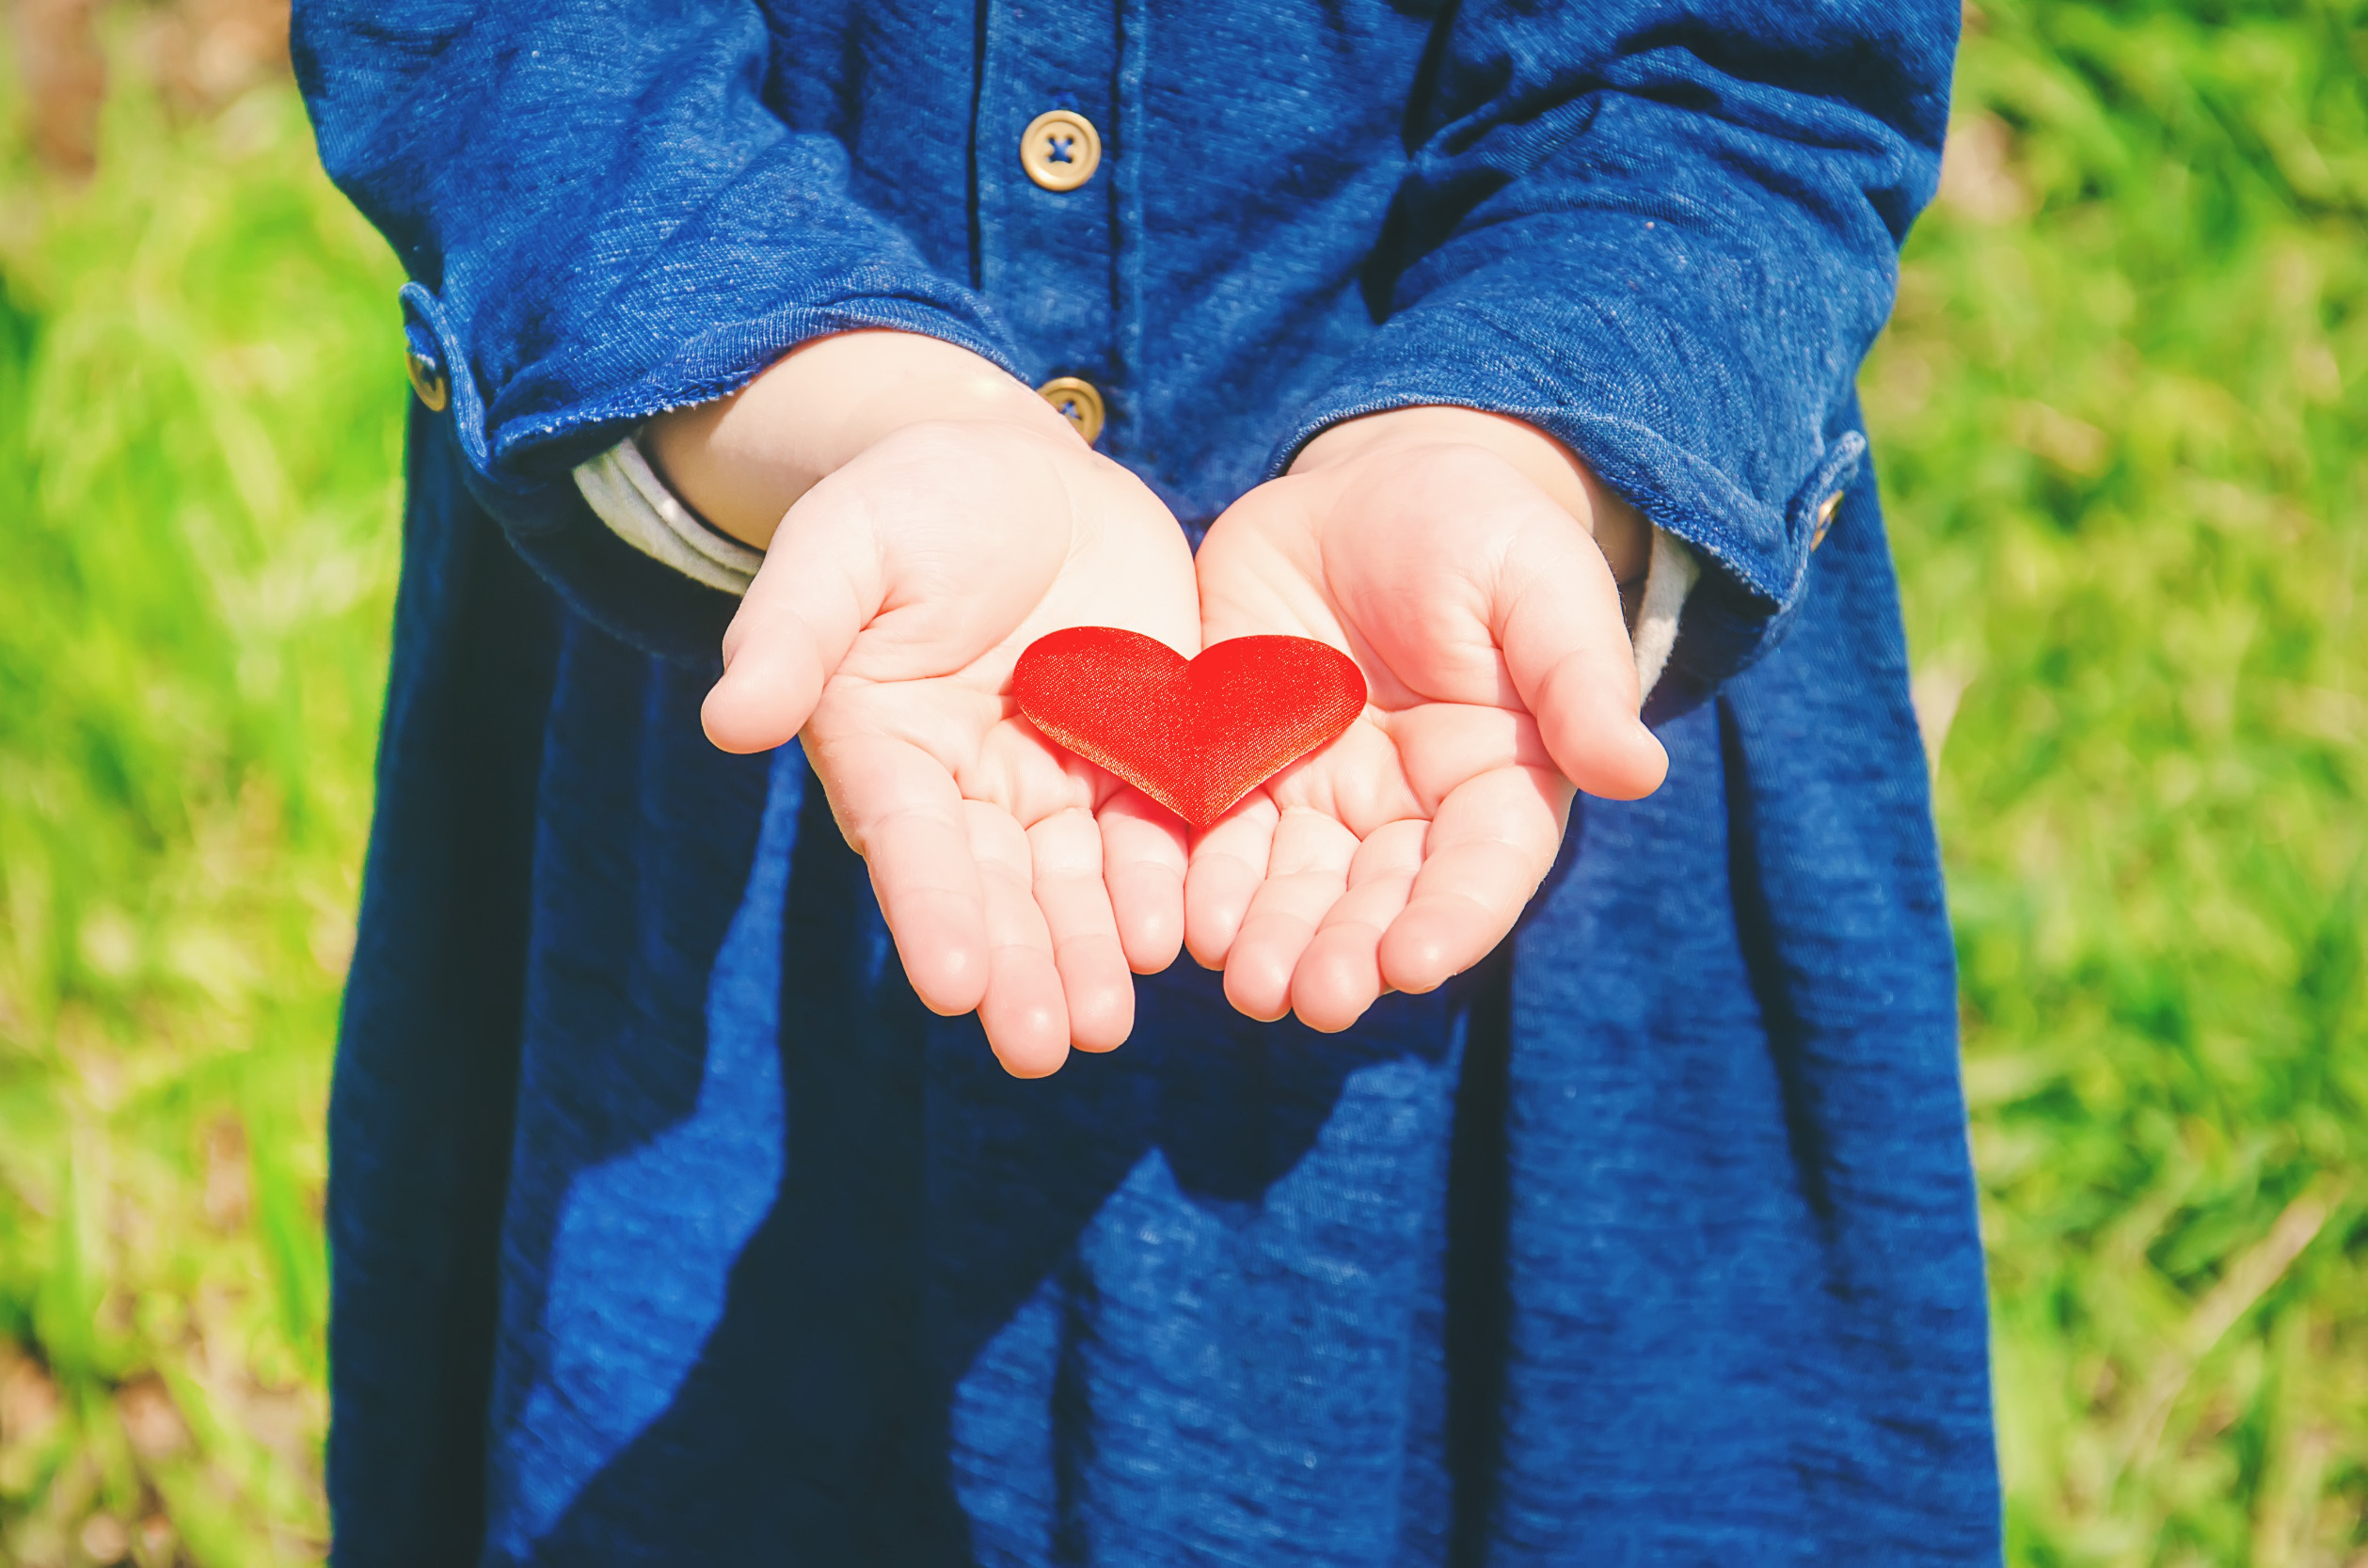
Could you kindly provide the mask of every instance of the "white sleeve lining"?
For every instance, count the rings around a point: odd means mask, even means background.
[[[712,530],[674,496],[652,468],[631,436],[576,467],[574,481],[588,504],[614,534],[639,551],[705,585],[737,596],[745,594],[763,560],[763,553]]]
[[[1647,575],[1631,638],[1641,701],[1649,696],[1664,669],[1675,644],[1684,605],[1699,575],[1699,565],[1690,547],[1658,527],[1654,529]]]

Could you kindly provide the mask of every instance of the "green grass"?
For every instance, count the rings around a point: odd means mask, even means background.
[[[111,103],[103,172],[79,193],[40,177],[14,144],[0,150],[0,1563],[107,1560],[121,1541],[143,1561],[244,1565],[316,1559],[326,1533],[316,1459],[324,1421],[323,1112],[337,997],[350,938],[394,572],[403,382],[391,259],[317,172],[293,90],[276,84],[201,123],[167,124],[151,95],[127,89]]]
[[[1865,381],[1906,589],[1920,708],[1945,741],[1938,791],[1964,973],[1967,1066],[1993,1271],[2011,1554],[2017,1564],[2368,1564],[2368,4],[2158,8],[1988,1],[1966,45],[1949,191],[1911,244],[1898,320]],[[57,186],[0,140],[0,1563],[303,1561],[322,1545],[322,1100],[363,830],[394,558],[402,383],[389,259],[319,178],[291,90],[275,85],[204,120],[173,122],[129,80],[112,102],[102,173],[85,191]]]
[[[1864,382],[1905,584],[1921,707],[1935,721],[1953,703],[1938,791],[1963,969],[1967,1065],[1995,1298],[2001,1441],[2019,1563],[2344,1563],[2368,1546],[2368,6],[2097,7],[1983,1],[1959,75],[1957,160],[1943,205],[1911,243],[1897,323]]]

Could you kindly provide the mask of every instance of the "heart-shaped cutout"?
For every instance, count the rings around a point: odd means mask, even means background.
[[[1114,627],[1080,626],[1049,633],[1027,646],[1014,667],[1013,689],[1020,711],[1054,742],[1134,784],[1197,827],[1208,827],[1247,794],[1292,762],[1331,741],[1353,722],[1367,700],[1364,679],[1352,659],[1324,642],[1290,636],[1250,636],[1217,642],[1189,661],[1153,638]]]

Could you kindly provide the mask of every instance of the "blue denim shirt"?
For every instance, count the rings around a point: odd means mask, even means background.
[[[327,166],[403,256],[408,343],[446,406],[414,409],[405,567],[365,906],[332,1109],[333,1495],[343,1562],[1201,1563],[1995,1562],[1998,1553],[1980,1263],[1956,1070],[1951,957],[1893,586],[1851,383],[1890,303],[1897,245],[1935,180],[1958,8],[1947,0],[1793,8],[1767,0],[1549,3],[787,0],[299,0],[294,50]],[[1079,374],[1108,400],[1103,445],[1198,526],[1338,419],[1438,402],[1510,412],[1561,437],[1705,562],[1650,717],[1673,756],[1670,783],[1641,803],[1581,802],[1556,871],[1500,954],[1436,996],[1391,999],[1343,1037],[1240,1020],[1190,965],[1146,983],[1136,1040],[1036,1085],[1003,1079],[969,1021],[931,1019],[906,988],[865,883],[797,757],[724,758],[700,740],[695,713],[731,600],[633,551],[588,512],[568,473],[653,412],[726,393],[802,340],[858,325],[935,333],[1034,381]],[[1041,189],[1020,167],[1021,130],[1051,107],[1098,127],[1104,162],[1078,190]]]

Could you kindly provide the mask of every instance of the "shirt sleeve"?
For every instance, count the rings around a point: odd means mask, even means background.
[[[652,414],[729,394],[798,342],[834,331],[880,326],[931,334],[1018,372],[1009,335],[973,291],[934,272],[900,230],[850,196],[847,153],[834,136],[793,131],[763,100],[770,33],[753,0],[297,0],[293,55],[329,174],[391,243],[412,279],[401,298],[415,375],[440,395],[425,400],[466,460],[473,493],[528,560],[580,611],[644,648],[709,660],[736,601],[629,545],[595,517],[570,473]]]
[[[1959,15],[1957,0],[1854,0],[1817,7],[1780,7],[1764,0],[1608,0],[1580,7],[1535,0],[1475,0],[1450,14],[1408,119],[1415,148],[1366,282],[1380,328],[1343,366],[1273,459],[1276,471],[1326,425],[1368,412],[1423,404],[1463,404],[1517,416],[1568,443],[1611,485],[1704,560],[1662,684],[1699,690],[1749,663],[1775,641],[1799,597],[1828,500],[1860,479],[1865,447],[1853,388],[1859,362],[1890,311],[1899,241],[1935,187]]]

